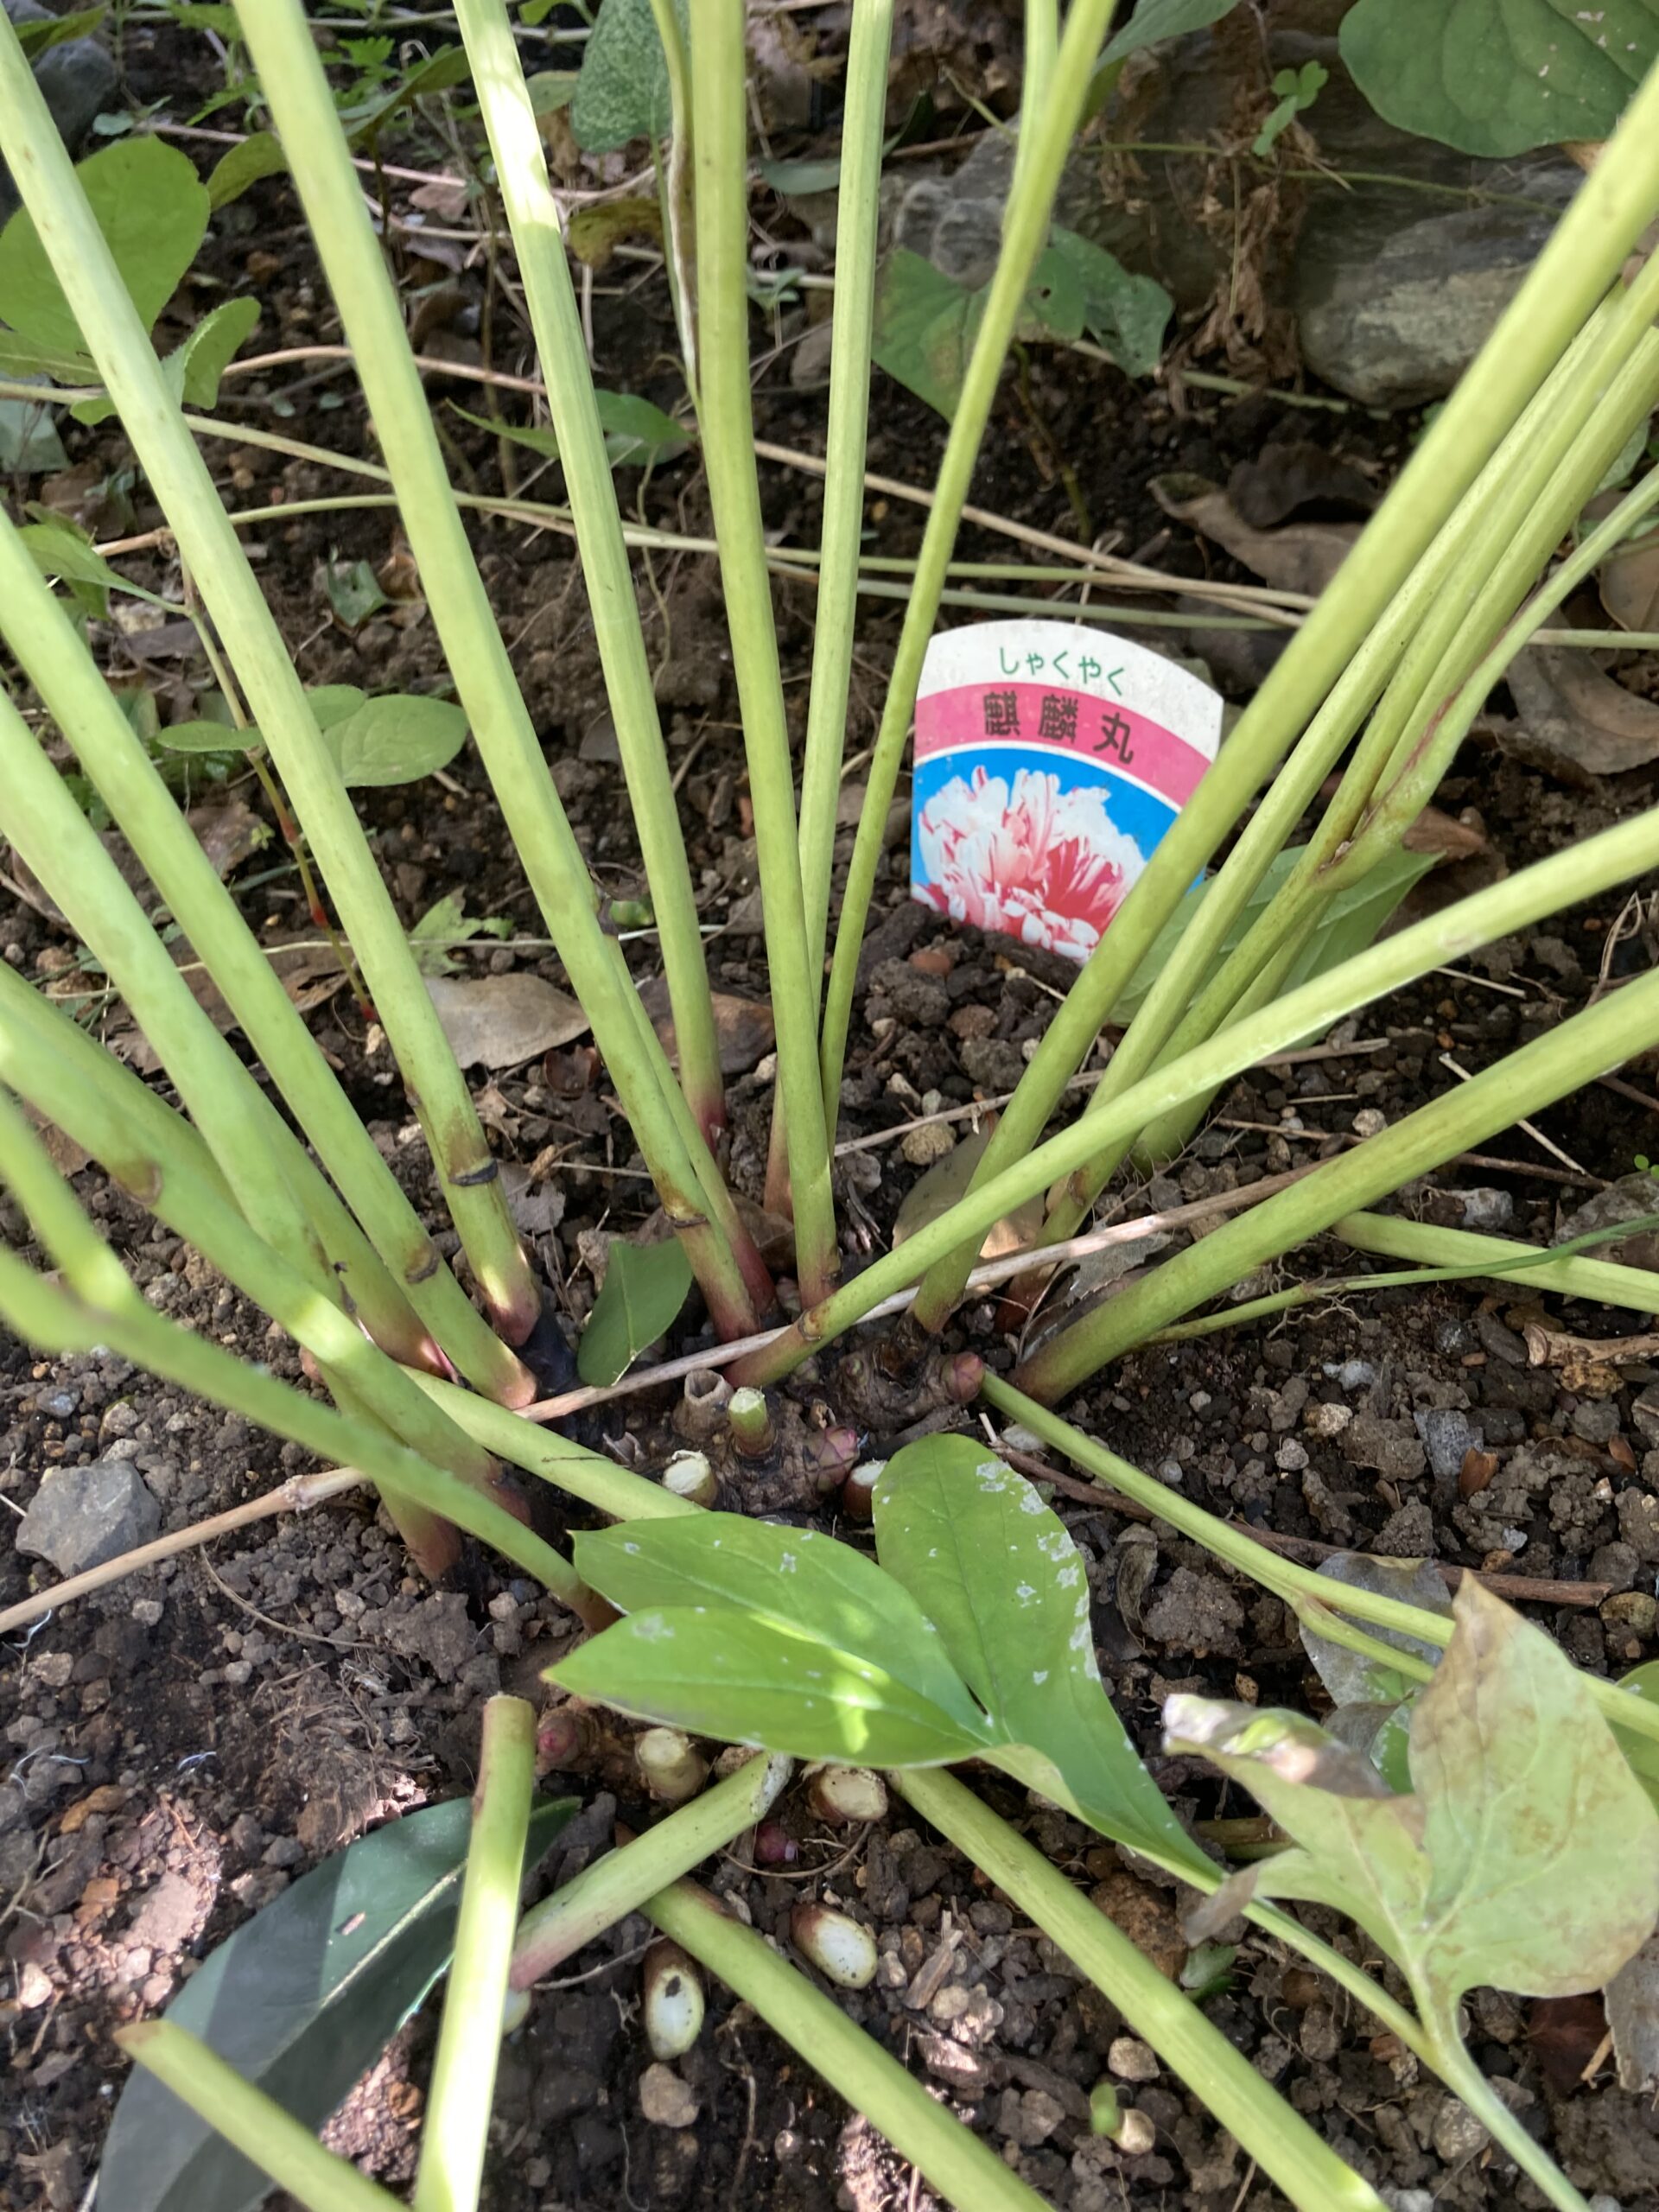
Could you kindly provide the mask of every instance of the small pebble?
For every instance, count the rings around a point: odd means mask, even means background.
[[[158,1625],[163,1618],[165,1605],[162,1600],[154,1599],[143,1599],[135,1601],[130,1609],[130,1616],[135,1622],[146,1628],[153,1628]]]
[[[1154,2148],[1156,2136],[1154,2123],[1147,2114],[1132,2107],[1123,2111],[1116,2140],[1118,2149],[1127,2156],[1145,2156]]]
[[[695,2123],[699,2109],[699,2100],[691,2087],[666,2064],[658,2061],[647,2068],[640,2078],[639,2093],[641,2113],[649,2123],[673,2129],[684,2129]]]
[[[1356,1135],[1363,1138],[1370,1138],[1381,1134],[1388,1126],[1386,1116],[1377,1109],[1370,1107],[1360,1109],[1353,1118],[1351,1126]]]
[[[1138,2083],[1147,2083],[1156,2080],[1161,2070],[1160,2061],[1150,2046],[1135,2037],[1124,2036],[1115,2038],[1109,2048],[1108,2064],[1110,2072],[1118,2079]]]
[[[1489,2141],[1488,2130],[1457,2098],[1449,2095],[1442,2101],[1433,2126],[1432,2142],[1436,2155],[1447,2165],[1459,2165],[1478,2155]]]

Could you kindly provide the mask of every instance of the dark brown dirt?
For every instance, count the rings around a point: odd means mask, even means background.
[[[3,2212],[80,2205],[121,2074],[110,2031],[162,2005],[215,1942],[311,1865],[387,1816],[470,1787],[479,1705],[500,1686],[531,1694],[571,1629],[550,1602],[478,1559],[454,1590],[424,1588],[365,1503],[255,1528],[118,1585],[0,1646],[8,1764],[0,1770],[0,2014],[9,2068]],[[1615,1673],[1655,1654],[1659,1367],[1626,1360],[1583,1395],[1528,1360],[1509,1296],[1453,1284],[1425,1295],[1376,1292],[1130,1359],[1071,1403],[1078,1424],[1210,1507],[1294,1537],[1607,1586],[1601,1602],[1533,1609],[1580,1665]],[[1141,2068],[1114,2009],[961,1859],[899,1815],[847,1845],[788,1801],[798,1859],[780,1874],[728,1853],[707,1878],[768,1934],[804,1894],[836,1898],[877,1931],[881,1970],[849,2007],[1064,2212],[1265,2212],[1277,2202],[1173,2076]],[[749,2012],[715,1993],[711,2029],[680,2069],[699,2108],[683,2131],[641,2115],[636,1918],[582,1953],[504,2051],[489,2202],[500,2212],[726,2207],[755,2196],[779,2212],[925,2205],[930,2193]],[[1586,1001],[1619,903],[1607,900],[1370,1010],[1337,1040],[1358,1049],[1257,1073],[1231,1087],[1182,1162],[1114,1196],[1129,1211],[1210,1195],[1338,1149],[1363,1113],[1395,1118],[1491,1058]],[[1172,410],[1107,370],[1041,356],[990,435],[975,498],[1064,533],[1075,526],[1052,458],[1063,452],[1095,527],[1179,576],[1213,557],[1150,499],[1147,478],[1174,463],[1219,477],[1274,438],[1319,436],[1372,471],[1398,458],[1398,427],[1289,410],[1265,397]],[[843,1099],[842,1141],[1012,1088],[1069,971],[909,904],[904,836],[894,834],[878,896]],[[1301,1966],[1253,1936],[1206,2012],[1402,2211],[1536,2205],[1530,2186],[1465,2137],[1440,2086]],[[1138,1741],[1151,1753],[1162,1698],[1185,1688],[1319,1710],[1324,1698],[1284,1609],[1182,1541],[1058,1497],[1089,1562],[1103,1669]],[[268,1489],[302,1456],[99,1355],[48,1363],[0,1338],[0,1503],[21,1511],[53,1464],[130,1458],[176,1529]],[[641,598],[686,820],[720,988],[766,997],[742,761],[716,577],[703,556],[663,554]],[[601,885],[620,896],[643,888],[580,584],[563,541],[493,524],[475,542],[554,774]],[[573,1332],[592,1297],[583,1240],[641,1223],[651,1196],[605,1082],[563,1062],[504,1071],[478,1088],[500,1157],[528,1171],[526,1228]],[[363,797],[404,918],[454,891],[513,934],[455,955],[464,973],[530,970],[563,982],[470,749],[444,782]],[[1570,1171],[1517,1128],[1402,1201],[1458,1221],[1478,1188],[1481,1218],[1535,1237],[1655,1144],[1652,1106],[1600,1087],[1539,1118]],[[387,560],[393,525],[372,510],[264,525],[260,572],[306,680],[420,688],[440,677],[430,619],[394,612],[348,633],[330,620],[317,576],[323,558]],[[1582,2186],[1636,2212],[1659,2205],[1655,2118],[1609,2084],[1553,2086],[1537,2060],[1540,2009],[1477,1992],[1472,2043]],[[1649,777],[1569,794],[1473,741],[1439,800],[1479,810],[1498,861],[1513,868],[1647,800]],[[187,1251],[88,1169],[76,1185],[153,1303],[299,1380],[294,1353]],[[1179,1962],[1174,1897],[1085,1829],[990,1779],[987,1794],[1156,1958]],[[224,276],[263,288],[269,346],[333,335],[283,185],[238,203]],[[433,2026],[416,2020],[334,2123],[331,2139],[394,2186],[410,2178]],[[429,1214],[435,1197],[396,1072],[340,990],[311,1015],[357,1106]],[[340,379],[285,372],[226,391],[248,423],[347,449],[364,435]],[[602,374],[671,404],[659,302],[615,283],[597,304]],[[848,1266],[880,1245],[918,1169],[893,1141],[845,1159]],[[220,447],[213,465],[234,505],[287,504],[337,488],[309,463]],[[943,439],[937,419],[883,383],[870,466],[925,484]],[[4,913],[3,956],[41,982],[72,971],[73,938],[20,903]],[[1155,2140],[1127,2158],[1088,2133],[1087,2092],[1116,2063]],[[760,383],[761,434],[810,448],[821,434],[822,397],[790,389],[785,353]],[[697,533],[707,513],[690,461],[623,486],[653,520]],[[733,1082],[734,1178],[760,1196],[770,1080],[753,1072]],[[297,930],[296,878],[267,848],[235,880],[256,927]],[[573,1776],[586,1808],[537,1879],[550,1884],[607,1843],[617,1805],[596,1776]],[[862,629],[849,755],[869,742],[893,630],[880,605]],[[607,1408],[585,1431],[628,1459],[661,1448],[665,1402]],[[816,540],[818,494],[808,479],[766,472],[768,526],[785,540]],[[777,592],[791,711],[803,714],[810,595]],[[1195,1819],[1239,1810],[1193,1763],[1153,1762],[1177,1804]],[[951,1339],[1005,1368],[1013,1355],[985,1302],[967,1307]],[[495,442],[456,422],[457,467],[498,488]],[[1486,1492],[1465,1499],[1450,1453],[1464,1436],[1497,1462]],[[916,512],[871,501],[883,551],[914,550]],[[168,718],[185,718],[203,673],[181,661],[163,671]],[[1554,1300],[1574,1334],[1622,1331],[1622,1317]],[[2,1547],[0,1605],[27,1594],[35,1570]],[[1354,1263],[1319,1248],[1293,1271]],[[1611,972],[1652,956],[1631,940]],[[1624,1071],[1650,1100],[1652,1069]]]

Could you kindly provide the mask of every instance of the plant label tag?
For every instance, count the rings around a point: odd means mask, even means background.
[[[1113,915],[1217,753],[1224,706],[1218,693],[1165,658],[1104,631],[1052,620],[1007,620],[962,627],[933,637],[926,655],[916,705],[912,849],[912,896],[947,916],[1084,962],[1094,950]]]

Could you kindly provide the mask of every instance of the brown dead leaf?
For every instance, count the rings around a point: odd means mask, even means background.
[[[1533,2000],[1529,2007],[1527,2040],[1551,2091],[1555,2096],[1566,2096],[1579,2085],[1599,2050],[1606,2031],[1606,2017],[1600,1992]]]
[[[721,1073],[730,1076],[749,1071],[772,1047],[776,1033],[770,1004],[716,991],[711,994]],[[665,977],[657,976],[640,987],[639,996],[671,1062],[677,1065],[676,1037]]]
[[[1626,631],[1651,631],[1659,626],[1659,534],[1650,533],[1631,543],[1620,546],[1601,563],[1597,572],[1598,587],[1604,608],[1614,622]]]
[[[1476,809],[1465,808],[1455,817],[1437,806],[1428,805],[1405,832],[1402,843],[1408,851],[1434,854],[1443,861],[1459,861],[1485,853],[1489,842],[1484,822]]]
[[[242,798],[228,793],[191,810],[186,819],[221,880],[269,840],[268,828]]]
[[[1572,783],[1586,786],[1592,778],[1625,773],[1659,760],[1659,707],[1637,696],[1605,674],[1583,650],[1533,646],[1518,653],[1509,668],[1508,683],[1518,712],[1515,722],[1497,725],[1498,741],[1506,753]]]
[[[474,979],[442,976],[426,977],[426,986],[456,1058],[463,1068],[480,1063],[493,1070],[516,1066],[582,1035],[590,1026],[576,1001],[533,974],[514,972]]]
[[[895,1247],[954,1205],[966,1192],[995,1125],[996,1116],[987,1115],[978,1131],[962,1139],[947,1155],[917,1179],[900,1205],[893,1229],[892,1242]],[[1006,1256],[1032,1245],[1040,1230],[1044,1216],[1044,1199],[1041,1194],[993,1224],[982,1244],[979,1257],[986,1261]]]
[[[454,224],[465,212],[468,203],[468,188],[465,181],[439,178],[418,187],[410,195],[410,205],[435,216],[445,225]]]
[[[1360,533],[1359,524],[1322,522],[1293,524],[1271,531],[1252,528],[1237,512],[1225,491],[1203,479],[1183,474],[1153,479],[1151,488],[1163,511],[1223,547],[1273,587],[1316,597],[1330,582]]]
[[[1351,462],[1309,440],[1274,441],[1235,467],[1227,480],[1227,498],[1243,524],[1259,531],[1277,528],[1306,506],[1341,507],[1367,514],[1377,505],[1377,488]]]

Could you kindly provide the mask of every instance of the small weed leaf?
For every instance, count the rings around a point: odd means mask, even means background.
[[[1043,1504],[1034,1487],[969,1437],[931,1437],[905,1447],[890,1460],[876,1485],[874,1504],[878,1558],[938,1629],[951,1662],[1007,1740],[1036,1753],[1051,1771],[1040,1781],[1024,1763],[1002,1760],[1051,1795],[1058,1790],[1099,1831],[1167,1859],[1204,1862],[1136,1755],[1101,1683],[1095,1656],[1086,1565],[1060,1520]]]
[[[639,137],[660,138],[671,130],[671,116],[667,61],[649,0],[603,0],[584,54],[570,108],[571,127],[577,143],[586,152],[617,151]]]
[[[1462,1993],[1480,1983],[1543,1998],[1599,1989],[1640,1947],[1659,1916],[1659,1818],[1574,1668],[1550,1640],[1466,1576],[1454,1602],[1454,1634],[1411,1719],[1408,1750],[1414,1795],[1392,1796],[1369,1762],[1301,1717],[1178,1695],[1166,1706],[1166,1747],[1203,1755],[1249,1789],[1299,1846],[1227,1884],[1219,1909],[1233,1910],[1250,1895],[1311,1899],[1345,1911],[1402,1967],[1427,2018],[1447,2023]]]
[[[413,782],[449,764],[466,741],[468,725],[464,710],[452,702],[413,695],[388,695],[367,700],[344,718],[329,723],[322,732],[348,787],[387,786]]]
[[[1615,1726],[1614,1734],[1630,1766],[1655,1804],[1659,1807],[1659,1745],[1650,1737],[1638,1735]],[[1659,1660],[1643,1664],[1621,1679],[1619,1687],[1649,1702],[1659,1703]]]
[[[1102,57],[1103,64],[1119,63],[1135,53],[1154,43],[1210,26],[1230,13],[1238,0],[1141,0],[1130,22],[1110,39]]]
[[[483,936],[504,938],[512,936],[512,924],[503,917],[468,918],[465,912],[464,896],[459,893],[448,893],[435,903],[412,926],[408,936],[417,969],[423,975],[441,976],[455,973],[461,964],[450,957],[448,947],[458,942]]]
[[[910,248],[896,248],[884,257],[877,275],[872,348],[874,363],[948,420],[954,416],[973,341],[983,309],[983,294],[969,291]]]
[[[816,1532],[754,1522],[743,1516],[712,1513],[683,1521],[642,1522],[575,1538],[577,1569],[590,1586],[629,1615],[667,1608],[707,1608],[710,1617],[750,1616],[789,1637],[803,1636],[880,1665],[893,1678],[944,1713],[962,1733],[981,1745],[994,1739],[935,1627],[905,1586],[853,1548]],[[766,1748],[812,1757],[793,1745],[768,1742]]]
[[[194,2033],[311,2129],[322,2125],[448,1965],[471,1827],[471,1802],[460,1798],[408,1815],[366,1835],[295,1884],[216,1948],[167,2009],[166,2018]],[[136,2071],[121,2095],[104,2152],[98,2192],[105,2212],[247,2212],[270,2192],[270,2182],[150,2076]],[[542,1801],[533,1808],[524,1865],[533,1865],[575,1808],[575,1800]]]
[[[1130,273],[1111,253],[1076,233],[1057,226],[1052,232],[1050,245],[1039,264],[1038,277],[1064,268],[1075,291],[1077,330],[1054,328],[1052,334],[1066,338],[1086,332],[1129,376],[1148,378],[1157,371],[1173,304],[1171,296],[1152,277]]]
[[[14,27],[22,54],[33,64],[45,53],[60,43],[92,35],[99,29],[109,10],[104,3],[83,8],[52,19],[16,22]]]
[[[124,588],[122,579],[95,550],[90,541],[67,520],[60,518],[22,524],[17,533],[41,574],[70,585],[78,601],[100,619],[107,616],[109,591]]]
[[[1339,27],[1340,54],[1359,88],[1381,116],[1403,130],[1436,139],[1471,154],[1500,158],[1561,141],[1604,139],[1611,135],[1630,97],[1659,54],[1659,0],[1602,0],[1592,10],[1575,0],[1357,0]]]
[[[354,630],[390,601],[367,561],[346,562],[330,560],[323,564],[321,574],[325,594],[336,618],[346,629]]]
[[[164,359],[162,370],[175,397],[183,404],[212,409],[217,400],[219,382],[226,367],[259,321],[259,303],[249,296],[226,301],[200,321],[186,340]],[[77,403],[71,410],[75,421],[92,426],[115,415],[115,403],[106,397]]]
[[[146,329],[154,324],[192,264],[207,232],[209,198],[187,155],[152,136],[120,140],[78,164],[77,175]],[[79,327],[26,210],[19,209],[0,232],[0,318],[23,339],[69,354],[86,352]]]
[[[805,1758],[823,1758],[865,1766],[912,1766],[952,1763],[985,1749],[986,1731],[969,1728],[874,1661],[752,1613],[684,1606],[637,1612],[592,1639],[545,1675],[570,1693],[605,1702],[629,1714],[713,1737]]]
[[[257,181],[269,175],[286,172],[289,163],[275,133],[266,130],[254,133],[228,150],[208,175],[207,188],[210,204],[214,211],[234,200]]]
[[[673,1237],[649,1245],[635,1245],[621,1239],[612,1244],[603,1284],[582,1338],[577,1362],[581,1380],[592,1387],[607,1387],[618,1380],[641,1351],[661,1336],[677,1318],[691,1284],[691,1269],[681,1243]]]
[[[687,449],[690,440],[685,429],[653,404],[635,395],[596,391],[594,397],[612,467],[652,464],[677,456]],[[550,427],[514,425],[457,406],[453,410],[469,423],[553,461],[560,458],[557,435]]]

